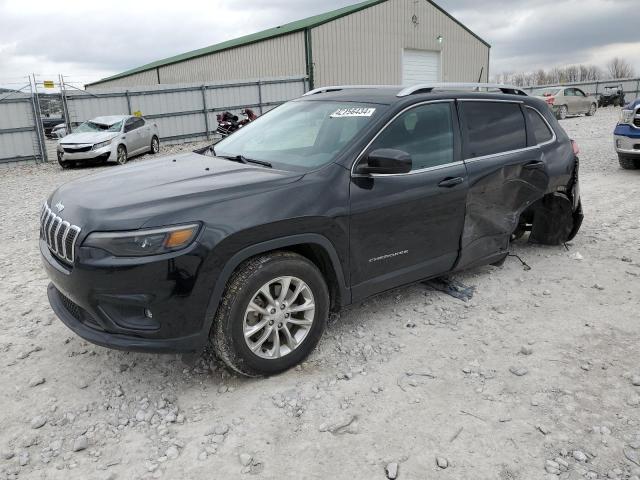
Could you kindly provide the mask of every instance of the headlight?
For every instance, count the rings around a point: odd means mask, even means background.
[[[631,124],[633,119],[634,111],[632,110],[622,110],[621,112],[620,119],[619,123],[624,124]]]
[[[110,145],[111,144],[111,140],[109,140],[107,141],[99,143],[95,144],[94,143],[93,150],[96,150]]]
[[[156,255],[175,251],[185,248],[192,243],[196,236],[200,227],[199,223],[162,228],[121,232],[99,232],[91,233],[84,242],[83,245],[102,249],[117,257],[134,257]]]

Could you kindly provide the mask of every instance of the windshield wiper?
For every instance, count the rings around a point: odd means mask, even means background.
[[[266,167],[271,168],[273,167],[271,163],[264,161],[253,159],[248,158],[242,155],[230,156],[232,155],[219,155],[215,153],[215,150],[213,150],[213,154],[217,157],[240,163],[247,164],[251,163],[252,164],[257,164]]]

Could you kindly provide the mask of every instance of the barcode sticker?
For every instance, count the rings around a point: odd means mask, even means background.
[[[357,107],[350,108],[343,108],[339,109],[330,116],[332,118],[359,117],[371,117],[375,112],[377,108]]]

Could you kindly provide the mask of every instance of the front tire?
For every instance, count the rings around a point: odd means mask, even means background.
[[[562,120],[566,119],[568,113],[568,109],[566,105],[562,105],[559,109],[557,114],[557,118],[560,120]]]
[[[272,375],[286,370],[303,361],[316,346],[325,328],[329,311],[329,293],[325,280],[316,266],[306,258],[291,252],[275,252],[250,258],[236,270],[228,282],[212,326],[210,337],[215,355],[232,369],[246,376]]]
[[[588,116],[592,116],[596,113],[597,107],[595,103],[592,103],[589,109],[586,114]]]
[[[629,156],[618,154],[620,166],[624,169],[631,170],[640,169],[640,158],[636,158]]]
[[[117,149],[116,158],[117,163],[121,165],[122,165],[126,164],[128,160],[126,147],[123,145],[119,145]]]

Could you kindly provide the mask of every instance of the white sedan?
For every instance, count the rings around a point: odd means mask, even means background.
[[[114,161],[120,164],[125,164],[130,157],[149,152],[153,154],[157,153],[160,149],[158,127],[154,122],[141,117],[125,115],[98,117],[84,123],[77,127],[72,134],[65,136],[58,142],[57,155],[59,163],[64,169],[79,163],[94,162],[104,162]]]

